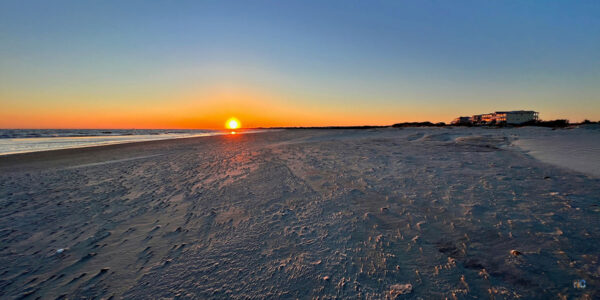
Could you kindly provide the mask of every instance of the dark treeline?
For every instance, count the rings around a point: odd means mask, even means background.
[[[433,123],[428,121],[420,122],[409,122],[397,123],[392,125],[382,126],[373,126],[369,125],[361,126],[327,126],[305,127],[300,126],[298,127],[260,127],[256,129],[359,129],[357,130],[366,129],[391,128],[422,127],[519,127],[532,126],[554,128],[565,128],[570,126],[594,124],[600,124],[600,121],[595,122],[588,120],[586,120],[580,123],[570,123],[569,120],[563,119],[559,119],[555,120],[542,120],[532,121],[521,124],[515,124],[493,123],[484,125],[462,124],[447,124],[443,122]]]
[[[270,127],[266,128],[260,127],[256,129],[369,129],[384,128],[388,128],[391,126],[374,126],[366,125],[364,126],[326,126],[306,127]]]
[[[480,125],[476,124],[454,124],[449,126],[470,127],[519,127],[534,126],[538,127],[559,128],[564,128],[572,126],[594,124],[600,124],[600,121],[596,122],[586,120],[580,123],[571,123],[566,119],[559,119],[555,120],[536,120],[527,122],[520,124],[493,123]]]
[[[444,122],[434,123],[427,121],[423,122],[408,122],[398,123],[391,126],[396,128],[401,127],[442,127],[447,126]]]

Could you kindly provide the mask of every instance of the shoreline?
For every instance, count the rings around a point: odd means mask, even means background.
[[[208,133],[204,133],[191,135],[167,137],[158,135],[156,138],[152,138],[136,140],[126,140],[120,141],[118,140],[99,143],[94,144],[94,143],[78,145],[67,146],[48,149],[36,149],[12,152],[0,153],[0,158],[10,156],[24,154],[44,152],[65,150],[80,149],[111,146],[118,145],[139,143],[164,141],[194,138],[202,138],[225,135],[230,135],[232,131],[218,131],[220,132]],[[120,136],[83,136],[81,137],[62,137],[50,138],[46,137],[20,138],[25,140],[42,139],[50,141],[54,139],[72,139],[74,140],[84,138],[111,138],[122,137]],[[244,130],[235,132],[235,134],[246,134],[259,133],[268,131],[267,129],[261,130],[244,129]],[[133,135],[131,136],[122,136],[125,137],[137,137]],[[17,140],[15,139],[7,139],[10,140]]]
[[[453,139],[470,136],[472,131],[496,129],[500,131],[499,136],[503,136],[509,140],[507,145],[524,154],[542,162],[557,167],[595,177],[600,178],[600,173],[598,163],[594,164],[589,155],[587,160],[582,160],[580,155],[567,155],[565,144],[548,144],[546,140],[541,140],[539,136],[546,138],[556,132],[552,129],[543,127],[521,127],[507,128],[487,127],[441,126],[425,127],[418,126],[414,127],[368,126],[361,126],[357,127],[304,127],[263,129],[259,128],[246,129],[242,132],[238,131],[234,134],[241,135],[281,131],[318,132],[325,132],[340,133],[345,131],[350,132],[361,132],[366,129],[374,134],[384,131],[409,130],[417,131],[440,130],[446,129]],[[201,138],[211,138],[231,135],[231,133],[223,131],[216,134],[167,138],[163,139],[132,141],[127,141],[107,144],[78,146],[63,148],[14,153],[0,154],[0,168],[12,161],[21,161],[27,164],[46,159],[63,158],[68,158],[74,155],[82,156],[102,150],[116,151],[138,145],[142,146],[157,143],[163,143],[168,144],[173,141]],[[581,135],[572,128],[567,131],[558,131],[569,139]],[[600,147],[595,145],[594,153],[600,156]],[[511,135],[511,130],[520,130],[515,135]],[[542,134],[528,132],[529,131],[542,132]],[[561,139],[554,137],[554,142]],[[543,146],[535,146],[540,142]]]
[[[224,134],[222,135],[217,135],[194,137],[190,137],[174,139],[167,139],[143,141],[122,143],[105,145],[97,145],[85,147],[69,148],[19,153],[0,155],[0,170],[15,165],[34,165],[39,162],[48,162],[69,160],[92,159],[94,154],[106,154],[119,156],[121,150],[129,150],[132,148],[143,148],[146,146],[155,146],[168,145],[174,142],[199,139],[213,139],[228,135]]]
[[[495,125],[473,126],[457,125],[447,124],[441,125],[428,122],[408,122],[391,125],[373,125],[351,126],[328,126],[306,127],[272,127],[264,128],[260,127],[254,128],[238,129],[237,134],[247,134],[278,130],[353,130],[402,129],[416,128],[425,129],[441,128],[446,129],[474,129],[478,128],[485,129],[497,129],[501,130],[527,128],[542,128],[561,129],[565,130],[570,129],[584,128],[590,124],[576,123],[571,124],[567,127],[550,127],[538,125]],[[202,137],[206,137],[231,134],[231,130],[223,130],[212,133],[203,133],[187,136],[178,136],[159,138],[161,134],[157,134],[155,138],[151,138],[140,140],[108,141],[95,144],[92,143],[88,144],[67,146],[48,149],[37,149],[0,153],[0,157],[23,154],[52,151],[71,149],[80,149],[92,147],[101,147],[114,145],[171,140]],[[36,137],[0,139],[0,143],[3,140],[15,140],[20,139],[27,140],[44,139],[51,141],[58,139],[62,139],[73,140],[85,138],[100,138],[136,137],[136,135],[114,136],[94,136],[76,136],[54,137]],[[137,135],[140,136],[154,136],[152,135]],[[171,130],[169,129],[156,129],[159,130]]]

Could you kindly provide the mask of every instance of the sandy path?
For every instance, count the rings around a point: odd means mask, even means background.
[[[598,199],[600,180],[547,165],[506,147],[507,139],[490,131],[466,131],[442,129],[387,129],[379,130],[300,130],[179,140],[0,158],[0,297],[63,298],[91,297],[166,298],[241,298],[256,297],[301,298],[323,297],[384,298],[394,284],[412,284],[411,298],[490,298],[580,296],[599,297],[600,272],[599,255],[600,235]],[[585,278],[587,289],[573,289],[572,281]],[[514,248],[523,254],[515,257],[509,253]]]

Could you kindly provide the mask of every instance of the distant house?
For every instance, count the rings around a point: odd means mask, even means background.
[[[472,124],[476,125],[495,124],[522,124],[531,121],[537,121],[540,113],[533,111],[528,111],[520,110],[518,111],[498,111],[494,113],[474,115],[467,120],[466,117],[459,117],[454,120],[452,124]]]
[[[510,111],[496,112],[495,115],[496,123],[516,124],[520,124],[525,123],[530,121],[534,121],[538,120],[539,113],[534,111],[525,111],[522,110],[518,111]]]
[[[487,113],[489,114],[485,114],[481,115],[481,117],[482,123],[487,124],[489,124],[496,123],[495,114],[496,113]]]

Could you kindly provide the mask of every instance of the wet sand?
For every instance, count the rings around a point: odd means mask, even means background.
[[[366,130],[286,130],[256,134],[218,136],[44,152],[0,157],[0,298],[126,298],[130,299],[167,298],[391,298],[424,299],[445,298],[544,299],[561,297],[589,299],[600,298],[600,209],[599,205],[600,179],[539,161],[511,145],[520,132],[508,130],[421,128]],[[586,279],[586,289],[573,288],[573,280]]]

